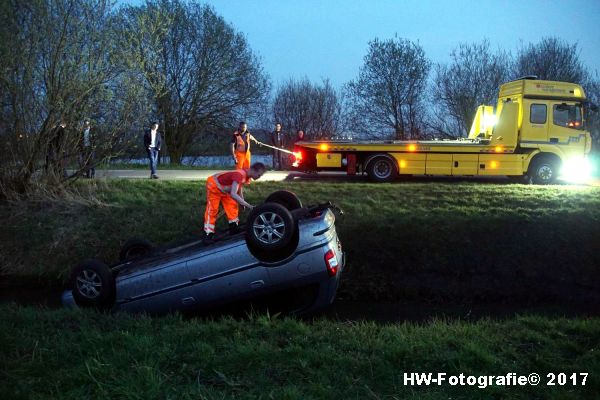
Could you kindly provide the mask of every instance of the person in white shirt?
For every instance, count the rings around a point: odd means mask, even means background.
[[[79,163],[80,169],[84,174],[85,177],[90,178],[94,178],[95,174],[95,149],[94,142],[91,130],[91,124],[89,120],[85,120],[81,133],[79,144]]]
[[[150,129],[146,129],[144,133],[144,145],[147,151],[150,162],[151,175],[150,176],[151,179],[158,179],[156,172],[157,165],[159,153],[161,146],[161,135],[158,130],[159,126],[159,122],[155,120],[152,124]]]

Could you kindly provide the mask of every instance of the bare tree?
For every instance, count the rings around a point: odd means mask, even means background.
[[[355,131],[371,136],[381,137],[392,135],[397,139],[419,138],[422,133],[422,107],[430,65],[421,46],[408,40],[396,38],[383,41],[375,39],[369,43],[369,49],[357,79],[348,83],[346,87],[353,123]]]
[[[514,62],[512,75],[514,79],[527,75],[536,75],[539,79],[580,83],[585,82],[588,76],[587,72],[580,59],[580,52],[577,43],[570,44],[565,41],[555,37],[545,37],[540,42],[533,44],[529,44],[518,49],[517,55]]]
[[[452,61],[449,65],[438,64],[435,68],[435,74],[431,91],[432,102],[435,106],[429,127],[433,129],[436,133],[451,137],[463,136],[467,134],[476,112],[477,107],[482,104],[490,104],[496,101],[500,85],[508,79],[509,71],[509,57],[505,52],[499,51],[492,54],[488,40],[477,43],[462,43],[450,53]]]
[[[272,108],[274,120],[281,122],[286,129],[296,130],[300,129],[304,131],[308,138],[318,139],[329,138],[341,132],[343,122],[341,97],[327,79],[320,84],[313,84],[306,78],[298,81],[291,79],[277,89]]]
[[[0,24],[0,82],[2,105],[1,136],[8,149],[3,160],[2,187],[7,191],[9,187],[19,192],[27,192],[36,170],[51,184],[49,188],[60,188],[67,179],[62,173],[65,159],[75,152],[79,138],[78,123],[94,114],[99,122],[111,119],[105,130],[105,144],[109,143],[121,123],[113,118],[117,114],[123,117],[127,114],[128,104],[122,100],[129,89],[122,86],[118,78],[122,72],[119,51],[116,45],[112,2],[105,0],[39,0],[28,2],[9,0],[1,3]],[[68,122],[67,128],[57,138],[55,129],[60,119]],[[40,164],[47,159],[48,168],[40,170]],[[54,157],[46,157],[52,150],[56,153]]]
[[[585,110],[586,112],[585,118],[586,124],[586,130],[590,131],[593,142],[593,148],[597,153],[600,146],[600,109],[597,107],[600,107],[600,76],[598,76],[598,71],[593,74],[589,74],[586,83],[584,84],[584,88],[588,102],[588,106]]]
[[[123,11],[127,28],[124,36],[131,53],[131,67],[141,71],[158,115],[165,122],[165,139],[172,162],[180,163],[182,156],[200,136],[203,130],[231,124],[235,117],[264,102],[269,90],[268,78],[264,73],[259,59],[252,52],[244,36],[238,33],[208,6],[179,0],[153,0],[140,7],[129,7]]]

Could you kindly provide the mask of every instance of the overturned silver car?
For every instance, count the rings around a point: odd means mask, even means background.
[[[148,241],[132,239],[121,248],[120,262],[110,267],[97,260],[87,260],[74,268],[71,277],[72,288],[63,293],[62,300],[65,306],[91,307],[115,311],[142,312],[161,314],[176,311],[206,310],[232,303],[273,295],[293,296],[291,312],[302,314],[317,311],[333,302],[345,263],[345,257],[336,231],[334,210],[340,210],[329,202],[304,208],[296,195],[288,191],[279,191],[270,195],[265,202],[253,209],[239,234],[220,237],[214,244],[206,245],[199,241],[193,241],[169,248],[154,248]]]

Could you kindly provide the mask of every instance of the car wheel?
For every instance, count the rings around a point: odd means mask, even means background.
[[[154,248],[153,244],[147,240],[135,238],[127,240],[122,247],[119,256],[119,260],[123,262],[130,261],[134,259],[146,256],[150,254]]]
[[[277,203],[283,205],[287,210],[291,211],[302,208],[302,204],[300,200],[295,193],[287,190],[280,190],[273,193],[269,195],[265,201],[265,203]]]
[[[559,165],[553,158],[549,157],[539,157],[532,161],[527,174],[531,179],[534,184],[551,184],[555,182],[558,177],[558,173]]]
[[[367,167],[367,172],[370,179],[375,182],[388,182],[393,180],[398,174],[396,165],[390,158],[381,156],[377,157],[370,161]]]
[[[260,250],[279,250],[284,248],[289,245],[292,240],[296,229],[295,222],[290,212],[282,205],[275,203],[263,203],[252,210],[247,220],[246,227],[246,239],[250,246]]]
[[[114,302],[116,289],[115,288],[115,280],[109,267],[105,264],[96,260],[87,260],[74,268],[71,277],[73,298],[77,304],[82,307],[109,308]]]

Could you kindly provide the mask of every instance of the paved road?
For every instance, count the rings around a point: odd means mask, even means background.
[[[172,180],[205,180],[210,176],[223,170],[158,170],[159,179]],[[98,169],[96,172],[96,178],[119,178],[142,179],[149,179],[149,171],[138,169],[116,170],[108,170]],[[261,181],[277,181],[297,179],[315,179],[315,175],[296,172],[284,171],[268,171],[261,179]],[[338,173],[335,172],[331,173],[319,174],[319,178],[336,178],[343,179],[347,175],[342,172]],[[357,177],[353,179],[366,179],[363,177]]]
[[[349,181],[368,182],[367,177],[360,175],[352,177],[347,176],[344,172],[321,172],[317,174],[307,174],[299,172],[281,171],[268,171],[261,179],[261,181],[305,180],[313,180],[317,179],[322,180]],[[398,182],[461,182],[475,181],[485,183],[510,183],[510,181],[504,177],[410,177],[404,180]],[[223,170],[158,170],[160,179],[173,180],[205,180],[210,176]],[[96,178],[108,178],[149,179],[149,171],[140,169],[110,170],[98,169],[96,173]],[[600,179],[597,178],[587,184],[590,186],[600,187]]]

